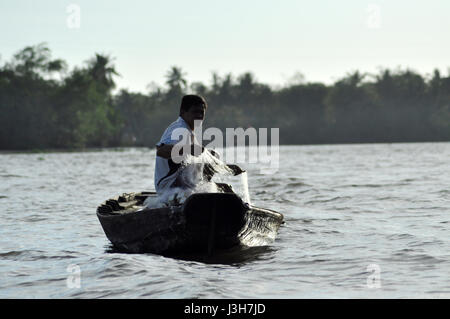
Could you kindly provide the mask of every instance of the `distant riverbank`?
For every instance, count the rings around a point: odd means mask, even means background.
[[[96,54],[84,65],[68,70],[65,60],[51,58],[50,49],[44,44],[23,48],[11,60],[0,67],[0,150],[44,150],[65,149],[76,150],[101,147],[152,146],[158,141],[167,126],[178,117],[181,98],[185,94],[201,94],[209,102],[204,126],[218,128],[223,131],[227,128],[279,128],[279,144],[285,145],[334,144],[338,143],[409,142],[442,141],[450,140],[450,75],[442,76],[437,69],[430,75],[424,76],[410,69],[400,70],[383,69],[377,74],[368,74],[357,71],[347,74],[331,85],[301,81],[293,82],[277,88],[257,81],[254,73],[248,72],[238,75],[213,73],[210,86],[199,82],[188,83],[181,68],[173,65],[168,72],[166,86],[154,86],[145,93],[138,93],[121,90],[114,94],[116,71],[112,57]]]
[[[0,150],[0,154],[36,154],[43,153],[41,154],[52,153],[73,153],[96,152],[125,152],[134,149],[143,151],[148,150],[154,150],[156,147],[130,146],[122,146],[120,147],[102,147],[80,148],[72,148],[50,149],[16,150]],[[344,146],[349,145],[356,145],[379,144],[409,144],[432,143],[446,143],[450,141],[409,141],[405,142],[401,141],[397,141],[393,142],[382,142],[352,143],[332,143],[310,144],[280,144],[280,146],[336,146],[340,145]]]

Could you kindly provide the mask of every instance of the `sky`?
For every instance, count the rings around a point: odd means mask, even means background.
[[[0,65],[10,60],[13,54],[27,46],[46,42],[52,53],[52,58],[63,58],[71,68],[82,65],[97,53],[110,54],[120,75],[116,80],[118,89],[124,88],[134,92],[147,92],[150,83],[164,85],[166,74],[171,66],[179,66],[185,71],[188,82],[202,82],[210,85],[213,71],[222,76],[229,72],[235,76],[251,71],[258,81],[275,86],[287,84],[300,72],[307,82],[320,82],[330,84],[352,71],[376,73],[382,68],[410,68],[426,76],[436,69],[447,75],[450,68],[450,18],[450,0],[405,1],[401,0],[379,1],[345,0],[340,1],[260,0],[196,0],[184,1],[128,0],[124,1],[86,0],[0,0]]]

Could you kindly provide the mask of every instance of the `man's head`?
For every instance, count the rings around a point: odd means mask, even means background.
[[[189,125],[192,129],[194,126],[194,120],[200,120],[200,121],[204,120],[207,107],[207,103],[205,99],[198,95],[185,95],[182,99],[180,109],[180,115]]]

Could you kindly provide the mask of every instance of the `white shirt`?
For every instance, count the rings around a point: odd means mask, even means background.
[[[177,176],[176,172],[180,164],[176,164],[170,159],[166,159],[156,155],[155,172],[154,179],[156,192],[160,193],[162,189],[169,187],[175,180]],[[179,117],[176,121],[170,124],[163,134],[160,140],[155,146],[161,146],[162,144],[166,144],[174,145],[183,139],[183,136],[179,133],[184,131],[184,134],[188,134],[192,135],[193,133],[188,124],[184,120],[183,118]],[[174,131],[179,128],[181,130]]]

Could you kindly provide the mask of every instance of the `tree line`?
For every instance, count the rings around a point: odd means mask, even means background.
[[[167,72],[165,86],[150,85],[147,93],[131,92],[123,89],[113,94],[115,87],[115,77],[119,75],[110,56],[97,53],[83,65],[68,70],[67,63],[61,59],[52,59],[50,49],[44,43],[22,49],[0,67],[0,150],[58,149],[96,147],[139,146],[154,146],[161,136],[164,130],[178,115],[181,98],[184,94],[200,94],[207,99],[209,107],[204,127],[232,128],[241,127],[270,128],[279,127],[281,144],[356,143],[377,142],[450,141],[450,75],[444,76],[436,69],[431,76],[424,76],[410,69],[380,70],[378,74],[367,74],[356,71],[346,75],[331,85],[306,82],[300,79],[277,89],[257,81],[251,71],[234,77],[231,73],[223,75],[213,73],[209,85],[200,82],[188,83],[186,75],[180,67],[173,66]]]

